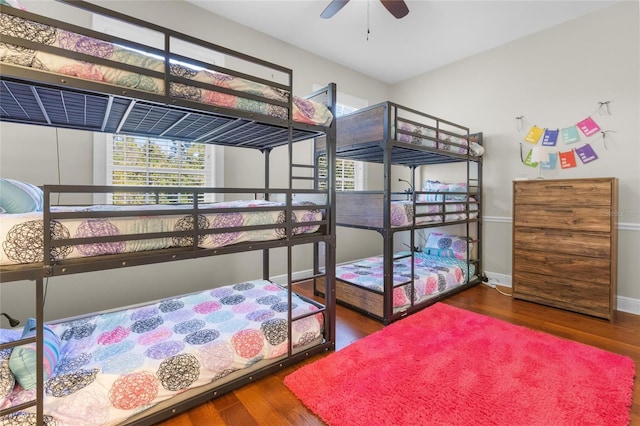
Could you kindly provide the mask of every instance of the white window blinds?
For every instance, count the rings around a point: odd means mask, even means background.
[[[107,185],[194,187],[211,186],[212,166],[211,146],[190,142],[176,141],[124,135],[112,135],[107,142]],[[159,200],[149,199],[149,195],[123,192],[112,195],[111,202],[115,204],[130,203],[180,203],[191,202],[187,194],[168,194],[161,196]],[[202,197],[201,201],[209,201]]]

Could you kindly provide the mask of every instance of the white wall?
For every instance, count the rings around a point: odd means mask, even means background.
[[[640,214],[639,37],[638,1],[625,1],[592,14],[505,45],[396,85],[392,89],[392,97],[398,102],[469,126],[472,132],[484,132],[487,150],[484,159],[484,254],[485,270],[498,274],[511,275],[512,179],[525,177],[537,178],[539,170],[521,164],[519,146],[529,126],[519,133],[515,117],[524,115],[529,124],[552,128],[568,127],[591,115],[603,129],[615,131],[608,134],[606,148],[602,140],[589,139],[599,159],[586,165],[577,160],[577,168],[541,171],[543,178],[570,178],[612,176],[619,178],[619,214],[620,228],[619,243],[618,294],[623,298],[640,299],[640,287],[636,276],[637,260],[640,256]],[[599,102],[610,101],[611,115],[595,113]],[[568,150],[560,140],[558,144],[562,151]],[[423,169],[423,173],[432,176],[431,169]],[[477,31],[484,31],[480,22]]]

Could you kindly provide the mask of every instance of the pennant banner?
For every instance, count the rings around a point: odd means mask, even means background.
[[[543,138],[541,145],[544,146],[555,146],[558,138],[559,130],[557,129],[545,129],[544,135]]]
[[[580,140],[578,132],[575,126],[570,126],[572,127],[563,128],[562,131],[562,137],[565,144],[568,144],[577,142]]]
[[[558,129],[546,128],[535,125],[531,126],[523,141],[533,145],[528,151],[527,157],[523,159],[523,145],[521,141],[520,152],[521,160],[525,165],[542,169],[555,169],[558,163],[562,169],[577,167],[576,154],[583,164],[587,164],[599,158],[590,144],[584,141],[582,146],[563,152],[554,150],[560,137],[565,144],[574,144],[581,141],[581,136],[588,138],[600,132],[606,148],[606,133],[611,130],[603,131],[592,117],[588,116],[574,125]],[[524,116],[516,116],[518,131],[523,131],[526,122]],[[605,105],[609,114],[608,102],[600,102],[599,112]]]
[[[544,132],[544,129],[540,128],[536,126],[532,126],[528,133],[524,139],[526,141],[533,144],[536,144]]]
[[[562,169],[571,168],[576,167],[576,161],[573,150],[572,150],[565,152],[561,152],[558,154],[560,159],[560,165]]]
[[[587,118],[578,123],[577,126],[582,132],[586,137],[588,137],[600,131],[600,127],[598,125],[591,117],[587,117]]]
[[[556,168],[557,158],[558,158],[557,153],[549,153],[548,156],[548,161],[540,163],[540,167],[543,169],[554,169]]]
[[[524,161],[524,164],[531,167],[537,167],[538,165],[538,163],[533,161],[532,156],[533,152],[533,148],[532,150],[530,150],[527,156]]]
[[[589,144],[585,144],[583,147],[577,148],[575,150],[583,164],[586,164],[598,159],[598,156]]]

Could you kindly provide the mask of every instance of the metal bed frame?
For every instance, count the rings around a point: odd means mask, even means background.
[[[165,48],[161,50],[6,6],[0,6],[0,13],[5,17],[16,17],[163,56],[166,67],[162,73],[33,42],[9,35],[3,35],[3,42],[121,69],[163,79],[165,86],[164,95],[61,75],[3,62],[0,78],[1,121],[100,132],[119,133],[257,149],[263,153],[265,162],[264,188],[245,189],[209,188],[127,187],[127,191],[156,194],[171,192],[189,193],[195,202],[183,212],[193,216],[193,230],[155,233],[154,237],[184,237],[193,239],[193,246],[161,250],[55,261],[48,254],[53,248],[68,245],[137,240],[151,237],[147,234],[122,236],[57,239],[45,231],[43,261],[37,264],[0,266],[0,283],[21,280],[35,281],[37,333],[34,337],[0,345],[0,350],[35,341],[37,360],[43,357],[44,281],[49,277],[257,250],[263,250],[263,278],[269,279],[269,249],[285,247],[287,251],[287,277],[290,284],[294,283],[292,271],[292,248],[302,244],[312,244],[316,254],[324,244],[326,269],[322,271],[314,258],[313,276],[323,276],[328,289],[324,302],[324,342],[295,355],[290,347],[286,358],[241,378],[135,421],[135,424],[153,424],[308,357],[335,348],[335,295],[333,291],[335,266],[335,190],[334,186],[335,140],[335,119],[329,127],[295,122],[292,117],[293,99],[292,70],[83,1],[57,0],[92,13],[96,13],[162,33],[165,40]],[[285,198],[285,223],[250,227],[245,229],[276,227],[285,229],[285,237],[279,240],[241,243],[214,249],[202,249],[197,246],[198,238],[211,232],[198,226],[198,216],[201,211],[197,196],[205,192],[261,194],[266,199],[277,193]],[[206,104],[171,96],[170,83],[176,82],[193,85],[226,94],[240,95],[233,90],[216,86],[208,86],[170,74],[169,61],[174,59],[277,88],[288,94],[288,102],[274,101],[257,95],[240,93],[245,98],[267,103],[287,109],[288,118],[282,118]],[[171,51],[173,39],[183,40],[283,75],[287,83],[276,83],[239,71],[184,57]],[[322,140],[329,163],[324,189],[294,189],[295,183],[310,179],[298,170],[317,172],[317,166],[293,163],[292,144],[306,140]],[[311,234],[293,235],[292,198],[319,195],[326,201],[316,206],[324,212],[319,231]],[[122,187],[67,185],[44,185],[45,202],[43,224],[74,217],[74,213],[55,213],[51,211],[52,194],[69,193],[101,194],[122,191]],[[269,183],[269,157],[273,148],[287,145],[290,162],[288,189],[271,189]],[[44,376],[42,363],[37,364],[38,385],[35,400],[0,412],[5,415],[35,406],[37,424],[43,424],[44,414],[43,400]],[[309,96],[326,104],[335,116],[336,86],[331,84]],[[291,336],[291,308],[289,308],[289,336]],[[159,214],[152,210],[135,214]]]
[[[377,231],[383,238],[382,254],[384,263],[384,289],[382,293],[336,279],[337,302],[388,324],[451,295],[481,282],[484,278],[482,267],[482,156],[472,156],[467,146],[470,140],[483,144],[483,133],[471,134],[467,127],[391,102],[383,102],[337,118],[336,157],[341,158],[383,164],[383,191],[361,191],[338,193],[336,198],[337,226]],[[459,286],[443,292],[418,303],[412,303],[405,311],[393,312],[393,276],[394,238],[397,233],[409,231],[412,263],[416,244],[416,232],[422,229],[464,224],[467,238],[478,248],[474,260],[467,254],[467,263],[475,265],[476,277]],[[422,223],[415,223],[420,217],[434,214],[414,214],[413,223],[407,226],[391,226],[391,203],[401,197],[411,196],[414,213],[420,205],[441,204],[444,213],[445,203],[417,201],[419,196],[436,193],[415,190],[415,171],[418,166],[451,163],[466,163],[467,199],[474,196],[477,209],[472,208],[467,200],[465,214],[468,219],[452,221],[441,221]],[[408,166],[411,171],[411,190],[404,193],[392,192],[392,165]],[[430,147],[399,141],[403,135],[431,140],[436,146]],[[433,130],[437,136],[431,137],[402,128],[402,123]],[[444,136],[458,136],[466,143],[461,144],[445,140]],[[326,294],[320,283],[315,289],[316,294]],[[463,154],[446,150],[467,147]],[[474,177],[471,169],[473,162],[477,165],[477,173]],[[410,285],[413,296],[413,279],[401,285]],[[475,228],[476,238],[470,238],[471,228]],[[372,312],[371,306],[377,306],[378,313]],[[322,154],[324,147],[320,146],[317,155]],[[469,218],[470,213],[478,214],[476,218]]]

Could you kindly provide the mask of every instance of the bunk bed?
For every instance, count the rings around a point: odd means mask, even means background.
[[[382,238],[381,255],[336,266],[336,301],[387,324],[480,282],[482,278],[481,250],[482,156],[484,152],[482,133],[471,134],[467,127],[391,102],[383,102],[337,118],[336,157],[381,164],[383,168],[383,189],[378,191],[339,191],[336,195],[336,226],[356,228],[378,232]],[[433,165],[459,163],[464,176],[450,184],[427,179],[421,188],[415,185],[416,168]],[[412,171],[408,190],[394,192],[392,188],[397,181],[392,166],[406,166]],[[316,294],[327,294],[322,280],[315,280]],[[318,146],[317,156],[324,155],[324,146]],[[428,228],[432,230],[428,238],[424,235]],[[454,254],[452,243],[459,248]],[[431,239],[435,247],[429,246]]]
[[[151,425],[306,358],[335,348],[335,298],[331,290],[319,301],[296,294],[292,257],[293,249],[311,245],[316,253],[323,247],[327,270],[314,269],[310,278],[322,276],[330,289],[334,283],[335,224],[333,168],[320,178],[315,164],[297,164],[292,153],[293,143],[322,143],[331,161],[335,154],[335,83],[305,97],[293,96],[292,70],[83,1],[58,0],[88,13],[98,14],[159,34],[163,41],[161,49],[32,13],[0,2],[1,120],[6,122],[216,144],[231,148],[260,150],[264,158],[264,185],[257,188],[106,186],[46,184],[40,188],[7,178],[2,183],[21,189],[39,206],[23,212],[0,211],[2,258],[0,262],[0,283],[31,280],[35,283],[35,314],[21,330],[0,329],[0,422],[5,425],[32,424],[132,424]],[[187,294],[111,310],[44,322],[44,283],[49,277],[248,252],[262,251],[262,277]],[[289,151],[288,186],[270,186],[270,153],[279,146]],[[82,200],[103,198],[125,192],[147,201],[123,205],[80,203],[62,206],[54,201],[62,194],[80,195]],[[225,67],[185,56],[173,47],[184,43],[224,55],[234,66]],[[272,249],[287,249],[286,285],[276,284],[268,265]],[[188,200],[170,206],[159,203],[165,198]],[[323,180],[322,190],[308,183]]]

